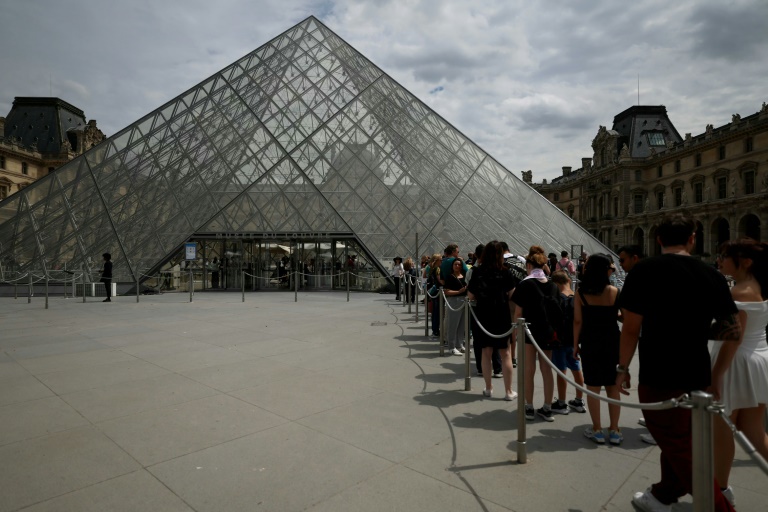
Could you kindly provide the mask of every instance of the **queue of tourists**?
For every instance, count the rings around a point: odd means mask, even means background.
[[[460,307],[465,298],[474,301],[471,330],[476,367],[484,382],[482,397],[498,396],[509,401],[519,398],[512,388],[516,343],[525,343],[525,404],[525,419],[553,422],[556,414],[589,413],[590,423],[583,435],[595,444],[622,444],[620,405],[609,404],[607,422],[601,416],[599,399],[579,391],[568,401],[566,380],[555,376],[548,361],[539,355],[530,338],[516,340],[516,331],[505,337],[490,336],[507,333],[517,318],[525,318],[532,336],[545,355],[562,372],[570,370],[574,381],[593,393],[619,400],[633,382],[629,369],[636,350],[639,354],[638,396],[640,403],[661,402],[700,389],[711,393],[762,456],[768,460],[768,438],[765,421],[768,398],[768,346],[766,338],[768,314],[768,244],[749,239],[729,241],[721,247],[714,267],[690,255],[696,238],[695,222],[681,213],[666,218],[656,231],[662,255],[645,258],[638,246],[624,246],[617,252],[625,277],[623,284],[615,278],[616,267],[609,254],[582,255],[575,263],[564,250],[557,256],[534,244],[525,255],[511,254],[506,243],[492,240],[462,259],[455,244],[421,262],[421,277],[432,314],[432,336],[440,336],[439,289],[444,291],[447,304],[444,326],[448,355],[463,355],[470,347],[470,340],[464,340],[464,315]],[[679,498],[692,492],[691,410],[677,407],[665,410],[643,410],[642,422],[650,431],[641,440],[660,446],[661,481],[634,495],[631,503],[641,511],[669,511]],[[735,496],[728,482],[735,451],[732,433],[722,418],[715,416],[715,511],[734,511]],[[535,373],[541,372],[544,400],[538,409],[533,402]],[[503,390],[494,389],[493,378],[502,378]]]

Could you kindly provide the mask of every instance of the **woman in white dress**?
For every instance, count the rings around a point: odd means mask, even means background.
[[[732,295],[739,311],[739,318],[744,333],[730,367],[724,374],[722,382],[713,382],[713,391],[720,391],[720,399],[732,421],[745,435],[763,457],[768,460],[768,437],[766,433],[764,420],[768,395],[768,345],[766,341],[766,325],[768,321],[768,268],[768,244],[747,239],[724,243],[718,258],[718,267],[723,274],[733,277],[735,283],[732,289]],[[715,477],[728,499],[733,503],[733,492],[728,483],[735,450],[733,434],[719,417],[715,423]],[[715,361],[723,342],[712,341],[711,360]]]

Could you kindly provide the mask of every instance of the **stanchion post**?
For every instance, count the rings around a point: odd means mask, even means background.
[[[424,329],[425,327],[425,332],[424,336],[427,337],[429,334],[429,317],[430,317],[428,305],[432,299],[430,298],[428,290],[425,290],[425,296],[424,294],[425,302],[425,322]]]
[[[241,281],[242,287],[242,301],[244,304],[245,300],[245,271],[242,271],[242,277]]]
[[[45,309],[49,309],[49,276],[46,269],[45,282]]]
[[[14,281],[14,299],[17,300],[18,296],[18,279]]]
[[[409,274],[407,283],[406,288],[406,301],[408,305],[408,311],[409,315],[412,311],[411,310],[411,291],[412,287],[411,282],[412,275]]]
[[[418,324],[419,320],[419,292],[421,288],[421,284],[419,278],[416,278],[416,284],[414,297],[415,307],[415,320]]]
[[[518,463],[523,464],[527,463],[527,452],[525,406],[525,365],[527,364],[525,358],[525,345],[526,335],[525,331],[526,325],[524,318],[518,318],[516,326],[516,335],[518,367],[518,430],[517,451]],[[535,364],[534,360],[531,364]]]
[[[82,287],[83,303],[86,303],[86,277],[84,267],[81,263],[82,283]]]
[[[445,297],[442,288],[439,292],[439,299],[440,317],[439,321],[440,327],[440,334],[439,338],[440,348],[440,356],[445,356]]]
[[[692,484],[693,506],[694,512],[714,511],[714,472],[712,416],[709,409],[713,402],[713,395],[702,391],[693,391],[690,396],[694,406],[692,410],[692,450],[693,480]]]
[[[465,327],[464,331],[465,363],[465,391],[471,391],[471,377],[470,354],[470,308],[471,306],[469,298],[465,297],[464,308],[464,319]]]
[[[33,291],[32,277],[32,273],[31,270],[27,272],[29,277],[28,282],[28,305],[29,303],[30,305]]]
[[[346,286],[347,298],[347,302],[351,301],[350,300],[350,272],[351,271],[347,270],[346,275]]]
[[[299,273],[297,268],[295,271],[294,269],[294,282],[295,298],[295,302],[299,301],[298,300],[299,279]]]
[[[189,302],[192,303],[193,301],[193,283],[192,279],[193,279],[192,273],[192,269],[190,266],[189,271]]]
[[[416,292],[414,298],[415,302],[416,316],[416,322],[420,321],[419,320],[418,301],[418,290],[421,286],[420,280],[417,277],[414,282],[416,286]],[[419,256],[419,237],[418,232],[414,232],[415,238],[415,254],[414,266],[420,261]],[[417,271],[417,275],[420,270],[420,266]]]
[[[140,271],[137,267],[136,272],[135,282],[136,284],[136,302],[139,303],[140,301]]]

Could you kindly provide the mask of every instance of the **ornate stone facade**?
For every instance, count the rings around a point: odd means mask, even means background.
[[[768,107],[764,104],[759,112],[745,117],[735,114],[730,123],[718,128],[708,124],[700,135],[686,134],[684,139],[676,140],[674,127],[670,125],[661,138],[654,140],[652,130],[643,131],[644,138],[637,138],[638,143],[628,145],[620,142],[622,138],[616,131],[600,126],[592,143],[593,159],[583,159],[581,168],[572,172],[570,167],[564,167],[562,177],[532,186],[613,250],[625,244],[638,244],[649,254],[658,254],[655,233],[663,215],[678,210],[685,210],[696,218],[698,230],[696,253],[704,259],[711,259],[723,241],[745,236],[768,241]],[[633,149],[645,139],[652,143],[643,156],[632,155]],[[634,107],[639,109],[656,107]]]
[[[86,123],[81,110],[57,98],[17,98],[8,119],[0,117],[0,201],[18,191],[104,140],[105,136],[97,127],[94,119]],[[63,122],[62,115],[67,116],[68,123]]]

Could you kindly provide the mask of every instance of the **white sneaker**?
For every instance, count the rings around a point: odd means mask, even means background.
[[[452,348],[451,354],[454,355],[460,356],[463,354],[458,349],[454,348],[453,350]]]
[[[657,500],[651,493],[650,489],[648,489],[644,492],[637,492],[635,493],[631,502],[636,509],[642,512],[671,512],[671,505],[666,505]]]
[[[721,491],[724,496],[729,502],[731,506],[735,508],[735,498],[733,490],[731,486],[729,485],[726,489]]]
[[[640,438],[642,442],[652,445],[657,445],[656,441],[655,440],[651,434],[640,434]]]
[[[509,401],[513,401],[518,395],[518,393],[514,391],[512,391],[510,392],[505,394],[505,396],[504,400]]]

